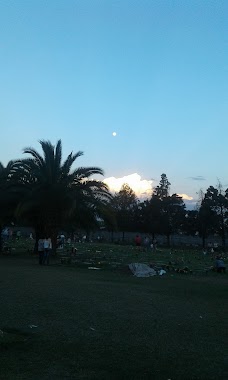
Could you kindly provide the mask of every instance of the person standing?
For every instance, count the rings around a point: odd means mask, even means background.
[[[140,247],[141,245],[141,240],[142,242],[141,237],[142,236],[136,235],[135,239],[135,243],[137,247]]]
[[[49,265],[49,258],[51,246],[50,245],[50,240],[52,239],[45,238],[44,241],[44,254],[43,263],[44,265],[46,261],[47,265]]]
[[[44,241],[43,239],[39,239],[38,242],[38,246],[39,260],[39,264],[41,265],[43,264],[44,254]]]
[[[147,236],[145,237],[144,238],[143,244],[144,246],[146,252],[149,248],[150,244],[150,240],[148,236]]]
[[[153,240],[153,251],[157,251],[157,241],[155,237]]]
[[[52,242],[51,238],[48,238],[49,244],[48,254],[47,265],[49,265],[49,260],[52,250]]]
[[[62,249],[64,247],[65,239],[65,235],[62,233],[60,236]]]

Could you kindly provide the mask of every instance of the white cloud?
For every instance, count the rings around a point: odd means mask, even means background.
[[[138,198],[147,198],[151,196],[152,192],[152,180],[142,180],[141,176],[138,173],[134,173],[120,178],[112,177],[107,178],[102,181],[108,185],[111,192],[118,192],[121,188],[123,184],[127,183],[132,189],[135,193]]]
[[[193,200],[193,197],[189,196],[186,194],[176,194],[179,196],[183,198],[183,200],[189,200],[187,201]]]
[[[137,173],[133,173],[133,174],[118,178],[114,177],[110,177],[103,180],[103,182],[107,184],[108,185],[111,192],[119,192],[123,184],[127,183],[132,189],[135,193],[138,198],[147,198],[151,197],[152,193],[152,186],[153,180],[143,180],[141,176]],[[192,203],[191,201],[193,201],[193,197],[190,196],[184,193],[182,194],[177,194],[185,201]]]

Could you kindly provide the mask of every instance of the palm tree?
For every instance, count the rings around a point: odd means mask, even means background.
[[[24,149],[23,152],[32,156],[18,162],[20,176],[20,180],[24,187],[24,197],[18,206],[17,213],[21,217],[25,217],[30,224],[35,228],[37,240],[42,235],[51,235],[55,244],[57,231],[64,227],[65,223],[77,212],[84,213],[93,212],[94,218],[99,210],[100,205],[104,205],[108,203],[111,196],[106,185],[101,181],[89,179],[94,175],[103,175],[102,169],[95,167],[82,167],[72,170],[72,165],[84,153],[80,151],[75,154],[71,152],[68,156],[66,160],[62,163],[62,145],[60,139],[55,146],[49,141],[39,140],[44,155],[41,155],[34,149],[30,147]]]

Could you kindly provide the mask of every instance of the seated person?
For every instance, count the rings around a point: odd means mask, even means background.
[[[222,258],[222,257],[217,256],[216,259],[215,264],[215,268],[218,273],[223,273],[221,272],[225,273],[226,271],[226,269],[224,261]]]

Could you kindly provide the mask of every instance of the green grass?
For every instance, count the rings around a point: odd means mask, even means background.
[[[52,259],[52,265],[41,267],[37,264],[37,258],[13,255],[8,257],[0,257],[0,282],[1,300],[0,323],[0,353],[1,359],[0,378],[5,380],[38,379],[158,379],[204,380],[228,378],[227,295],[228,275],[196,272],[197,267],[203,268],[211,264],[211,259],[195,252],[175,252],[170,255],[168,249],[156,254],[138,252],[132,247],[122,247],[106,245],[84,245],[78,246],[78,260],[75,265],[59,265],[59,259]],[[143,261],[168,262],[171,256],[173,261],[179,260],[183,265],[190,260],[189,266],[195,268],[196,275],[182,275],[171,272],[165,276],[140,279],[134,277],[122,270],[127,262]],[[101,267],[101,271],[89,271],[84,263],[87,259]],[[113,267],[113,262],[122,263]],[[30,325],[38,326],[30,329]]]
[[[140,262],[160,266],[169,266],[170,272],[174,272],[178,268],[188,267],[194,274],[202,274],[212,266],[213,266],[216,254],[209,254],[205,256],[202,249],[189,250],[183,249],[176,249],[160,248],[155,252],[141,248],[139,249],[133,246],[125,246],[106,244],[77,244],[76,246],[78,250],[74,262],[76,266],[84,267],[88,267],[88,265],[93,265],[97,267],[108,269],[123,267],[132,262]],[[70,251],[71,247],[66,245],[64,251],[59,249],[59,255],[67,255],[67,250]],[[227,253],[222,255],[227,262]]]

